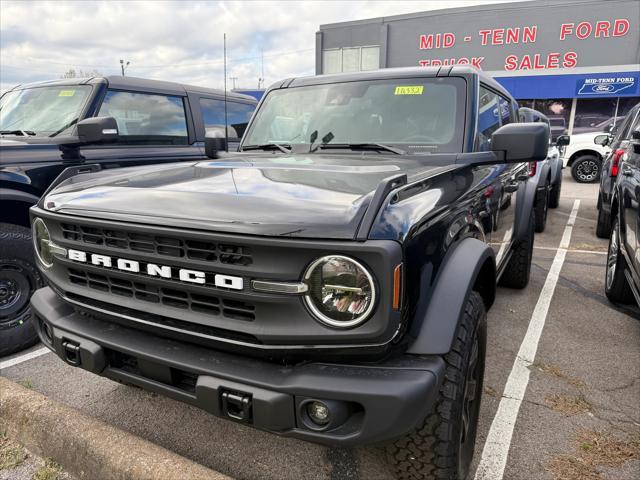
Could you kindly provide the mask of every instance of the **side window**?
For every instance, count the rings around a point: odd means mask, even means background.
[[[227,119],[229,127],[228,132],[230,139],[238,139],[242,137],[255,108],[255,105],[236,102],[232,101],[227,101]],[[225,122],[224,101],[215,99],[201,98],[200,105],[205,129],[218,128],[224,130]]]
[[[491,91],[481,86],[479,96],[479,102],[476,143],[476,151],[486,151],[491,150],[491,146],[490,142],[492,133],[500,127],[500,108],[498,102],[498,96]]]
[[[110,116],[116,119],[120,136],[123,143],[144,144],[166,144],[179,145],[188,143],[186,118],[182,97],[111,90],[106,95],[97,116]]]

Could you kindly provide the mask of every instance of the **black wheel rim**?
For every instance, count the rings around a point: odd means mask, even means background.
[[[599,167],[598,163],[594,160],[586,160],[579,163],[576,167],[576,173],[579,179],[584,182],[591,182],[595,180],[598,176],[599,171]]]
[[[30,297],[36,283],[36,281],[32,273],[21,265],[10,261],[0,261],[0,324],[9,322],[19,316],[22,312],[28,308]]]
[[[466,375],[462,401],[462,413],[460,433],[459,473],[466,474],[467,469],[470,464],[473,453],[475,442],[475,437],[479,412],[483,371],[484,367],[482,359],[482,353],[480,350],[480,340],[477,329],[474,335],[472,346],[466,371]]]

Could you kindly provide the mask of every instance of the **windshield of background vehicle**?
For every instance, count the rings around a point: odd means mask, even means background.
[[[74,85],[70,86],[40,87],[7,92],[0,101],[0,131],[14,131],[18,130],[35,132],[38,136],[50,136],[57,133],[64,134],[76,122],[91,91],[91,87],[83,85]]]
[[[349,82],[279,89],[269,92],[251,124],[242,146],[276,143],[291,145],[296,150],[303,150],[297,145],[310,145],[316,137],[316,143],[342,144],[379,143],[397,146],[409,152],[433,153],[448,153],[461,151],[463,139],[466,92],[466,82],[461,78],[448,77],[442,78],[391,79]]]

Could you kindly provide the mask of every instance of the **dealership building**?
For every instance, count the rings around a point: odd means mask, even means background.
[[[469,64],[495,77],[523,105],[538,109],[550,117],[553,131],[573,133],[598,130],[613,122],[617,122],[634,105],[640,101],[640,0],[538,0],[448,9],[322,25],[316,35],[316,73],[333,73],[397,67]]]

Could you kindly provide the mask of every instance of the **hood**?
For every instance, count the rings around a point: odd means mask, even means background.
[[[53,190],[43,202],[47,209],[75,215],[151,224],[203,229],[221,232],[273,236],[343,239],[353,238],[377,187],[383,179],[405,172],[410,181],[427,176],[441,167],[425,165],[425,160],[387,157],[382,155],[358,155],[330,156],[317,154],[307,155],[251,155],[241,154],[229,159],[120,169],[73,177]]]
[[[593,143],[595,137],[606,134],[607,132],[600,131],[598,132],[591,132],[575,134],[570,136],[570,143]]]

